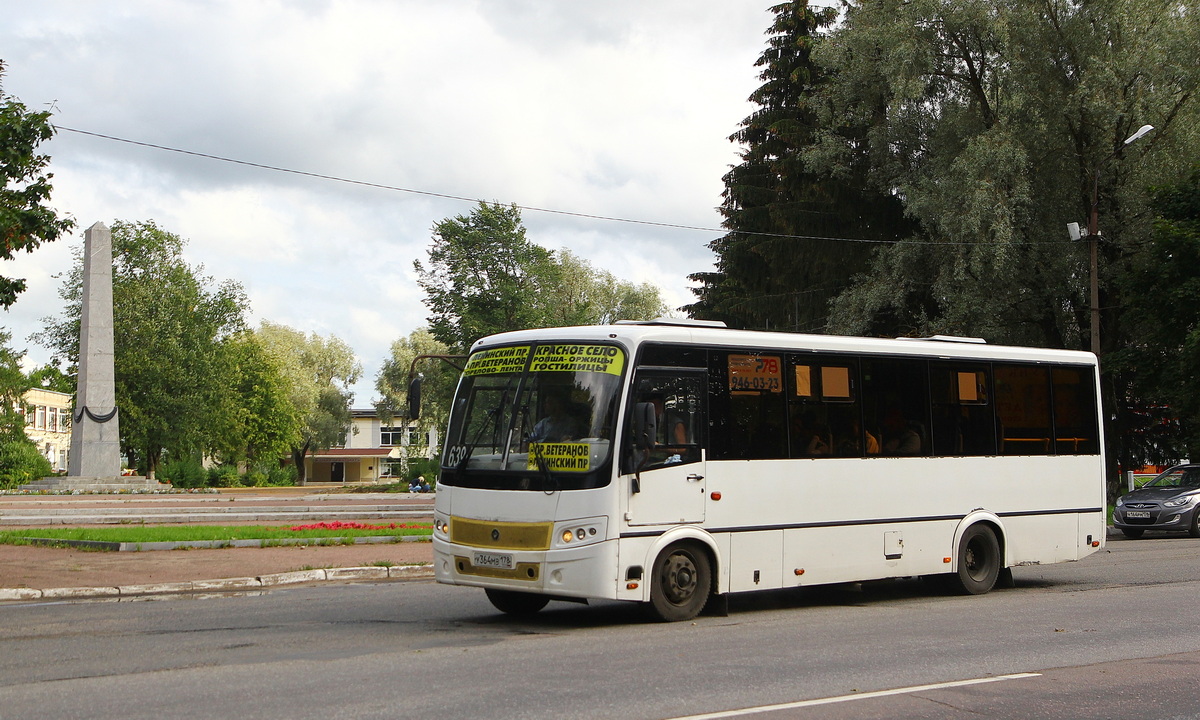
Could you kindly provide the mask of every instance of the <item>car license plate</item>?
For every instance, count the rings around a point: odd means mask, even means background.
[[[495,569],[500,569],[511,570],[513,566],[512,556],[508,554],[485,552],[474,552],[472,562],[475,567],[483,567]]]
[[[1150,511],[1142,510],[1127,510],[1125,514],[1127,519],[1149,519],[1151,515]]]

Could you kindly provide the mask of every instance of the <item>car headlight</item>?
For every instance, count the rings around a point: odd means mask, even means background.
[[[1170,507],[1174,508],[1183,507],[1193,504],[1200,498],[1200,495],[1189,495],[1187,496],[1174,498],[1163,503],[1164,507]]]
[[[1120,507],[1124,505],[1125,503],[1125,496],[1121,496],[1116,499],[1116,506]]]

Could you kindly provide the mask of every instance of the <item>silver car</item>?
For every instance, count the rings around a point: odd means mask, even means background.
[[[1146,530],[1187,531],[1191,537],[1200,538],[1200,474],[1200,463],[1172,467],[1141,487],[1117,499],[1112,522],[1127,538],[1140,538]]]

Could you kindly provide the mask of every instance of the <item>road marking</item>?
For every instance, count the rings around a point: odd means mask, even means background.
[[[933,690],[961,687],[1024,678],[1039,677],[1041,673],[1018,673],[988,677],[939,683],[829,697],[786,703],[753,707],[734,710],[677,717],[670,720],[715,720],[776,711],[831,704],[850,701],[891,696]]]

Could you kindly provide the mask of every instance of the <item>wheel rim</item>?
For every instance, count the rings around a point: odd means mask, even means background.
[[[986,559],[987,551],[981,538],[973,538],[968,544],[964,551],[963,564],[968,574],[974,581],[981,581],[986,578],[988,565]]]
[[[689,553],[678,552],[671,555],[664,566],[662,587],[665,598],[674,605],[685,605],[697,592],[697,581],[698,571],[694,560]]]

